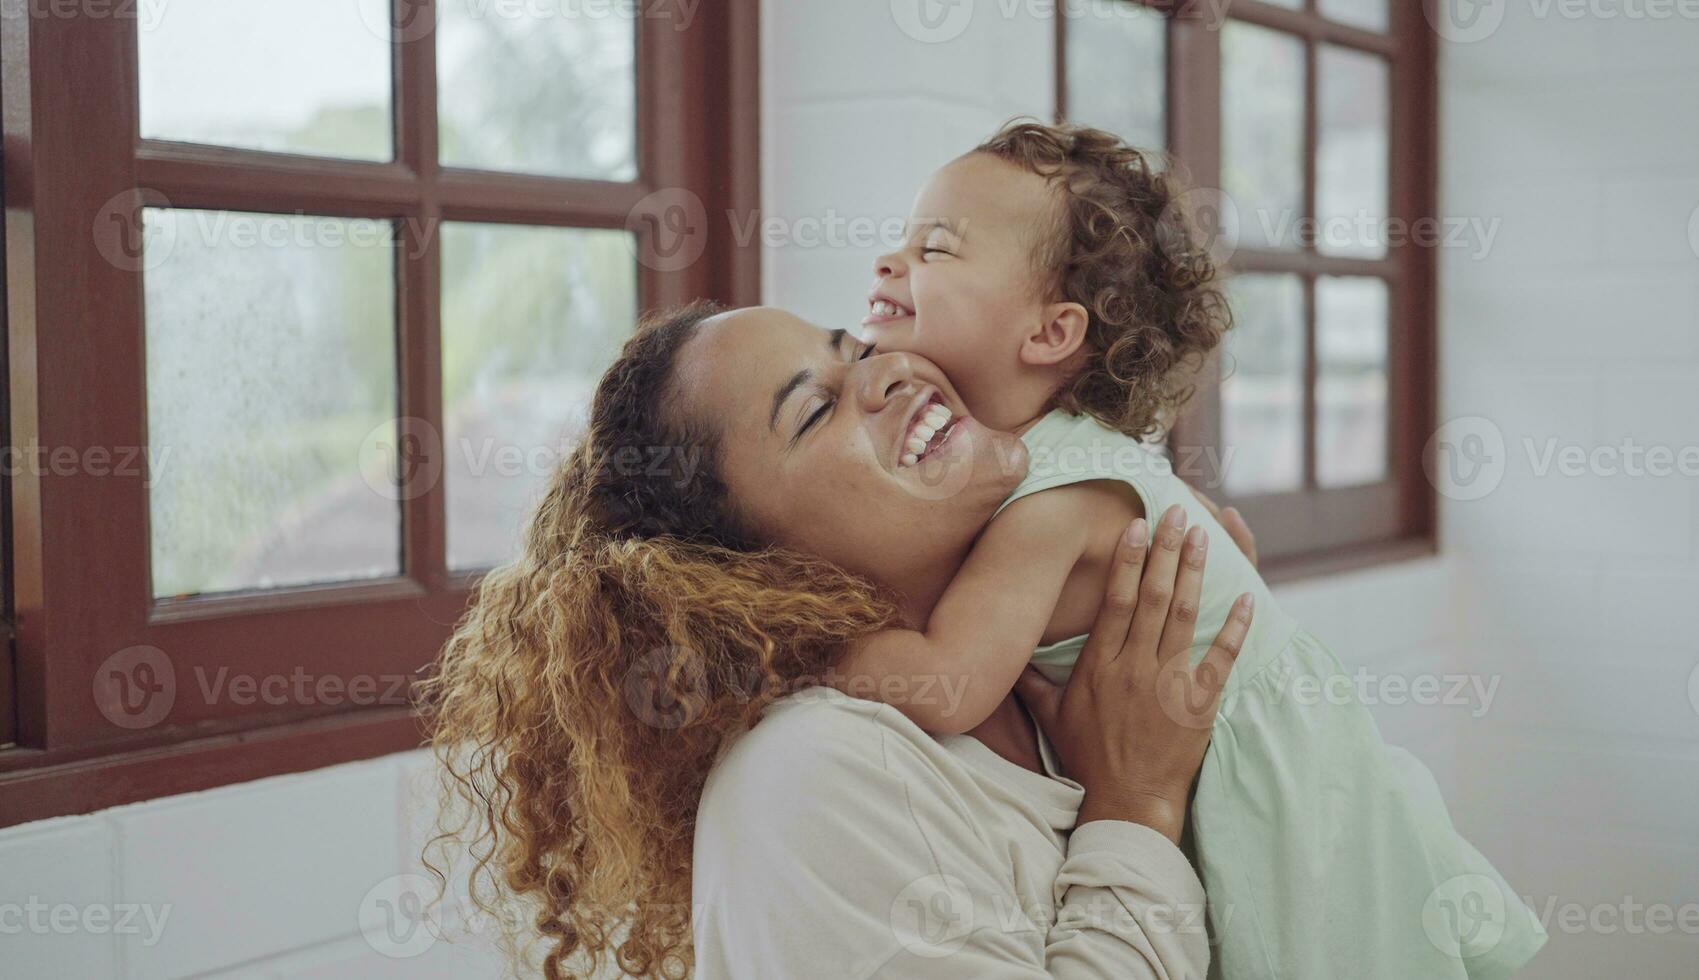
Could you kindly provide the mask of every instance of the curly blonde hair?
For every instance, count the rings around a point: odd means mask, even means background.
[[[470,855],[472,905],[504,922],[504,946],[519,961],[542,949],[541,970],[549,979],[597,975],[609,965],[637,978],[683,978],[691,971],[691,857],[696,810],[707,772],[725,742],[755,723],[768,702],[831,666],[849,640],[894,623],[896,606],[874,586],[820,559],[763,546],[734,518],[716,470],[715,433],[685,417],[670,386],[678,351],[717,307],[700,303],[644,321],[599,383],[583,440],[554,474],[513,563],[488,574],[421,689],[442,778],[438,833],[427,846],[427,862],[447,886],[443,866]],[[531,924],[512,925],[520,907]]]
[[[1152,157],[1102,130],[1014,121],[975,149],[1044,177],[1062,193],[1055,227],[1040,230],[1033,258],[1046,293],[1083,305],[1090,314],[1086,340],[1087,362],[1056,394],[1053,407],[1094,417],[1110,427],[1139,439],[1165,430],[1193,392],[1195,375],[1232,325],[1232,316],[1220,285],[1216,266],[1189,213],[1187,189],[1178,178],[1152,167]]]

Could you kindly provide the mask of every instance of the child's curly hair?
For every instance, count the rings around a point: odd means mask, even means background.
[[[1079,126],[1054,126],[1016,120],[974,150],[997,157],[1048,179],[1063,194],[1057,226],[1041,234],[1035,257],[1042,288],[1088,309],[1087,363],[1055,396],[1054,407],[1089,416],[1138,439],[1163,432],[1194,390],[1194,375],[1233,324],[1214,260],[1186,211],[1186,189],[1177,178],[1152,168],[1151,157],[1107,132]]]

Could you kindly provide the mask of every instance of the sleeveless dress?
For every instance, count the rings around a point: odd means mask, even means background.
[[[1229,980],[1481,980],[1508,976],[1531,958],[1547,940],[1539,921],[1487,860],[1455,831],[1432,775],[1413,755],[1386,743],[1338,658],[1280,608],[1256,570],[1162,456],[1091,418],[1052,412],[1021,436],[1030,453],[1029,474],[1002,506],[1031,493],[1089,480],[1120,480],[1132,486],[1152,523],[1174,503],[1185,508],[1189,524],[1205,526],[1210,544],[1192,653],[1194,663],[1206,652],[1238,595],[1249,591],[1256,598],[1253,624],[1225,689],[1191,810],[1191,830],[1216,950],[1209,977]],[[1037,649],[1032,662],[1055,681],[1066,679],[1086,640],[1082,636]]]

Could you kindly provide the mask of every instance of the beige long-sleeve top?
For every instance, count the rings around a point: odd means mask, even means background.
[[[1083,790],[1056,773],[1048,746],[1042,746],[1047,777],[1013,765],[970,736],[933,738],[890,707],[813,688],[778,701],[752,730],[732,743],[711,772],[700,805],[694,844],[695,980],[860,980],[877,977],[929,980],[1033,980],[1037,978],[1203,980],[1209,961],[1202,885],[1181,850],[1155,830],[1128,822],[1098,821],[1074,828]]]

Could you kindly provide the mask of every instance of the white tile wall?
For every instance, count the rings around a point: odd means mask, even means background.
[[[1441,502],[1445,551],[1459,574],[1459,658],[1503,677],[1494,711],[1459,728],[1457,809],[1465,826],[1511,845],[1510,881],[1542,911],[1555,909],[1551,944],[1525,975],[1543,980],[1612,976],[1692,978],[1699,970],[1699,681],[1690,680],[1699,666],[1699,477],[1539,474],[1527,463],[1524,440],[1594,447],[1699,446],[1699,246],[1688,241],[1689,221],[1699,203],[1699,7],[1676,4],[1662,21],[1631,15],[1660,5],[1601,3],[1582,6],[1617,17],[1557,15],[1563,5],[1507,0],[1505,22],[1491,40],[1442,50],[1443,212],[1503,218],[1500,246],[1483,259],[1442,254],[1443,416],[1481,415],[1502,428],[1510,455],[1502,485],[1485,500]],[[1645,919],[1612,921],[1628,901],[1687,911],[1687,925],[1659,932]],[[1568,928],[1561,917],[1567,906],[1594,921]]]
[[[1500,684],[1486,713],[1479,704],[1377,706],[1384,731],[1434,767],[1460,826],[1552,920],[1553,945],[1525,975],[1536,980],[1625,976],[1658,980],[1699,977],[1699,935],[1602,921],[1627,902],[1678,909],[1699,894],[1699,600],[1699,479],[1537,476],[1520,440],[1593,446],[1631,437],[1641,444],[1699,444],[1699,260],[1685,230],[1699,199],[1699,21],[1539,17],[1543,1],[1501,0],[1505,23],[1489,40],[1443,51],[1444,213],[1504,222],[1489,256],[1442,255],[1442,416],[1482,415],[1501,428],[1511,449],[1503,485],[1483,501],[1442,503],[1443,557],[1282,587],[1280,598],[1351,666],[1385,675],[1470,674]],[[40,927],[0,928],[0,972],[7,977],[495,977],[502,964],[479,938],[434,942],[412,957],[406,930],[386,932],[384,883],[414,871],[431,797],[428,759],[418,752],[0,831],[0,909],[41,906]],[[852,241],[849,224],[902,219],[923,177],[1016,114],[1048,115],[1052,97],[1051,26],[1027,4],[977,3],[959,37],[927,44],[897,26],[905,3],[803,0],[765,4],[763,210],[777,237],[765,251],[765,299],[832,326],[857,321],[878,243]],[[54,907],[124,916],[132,906],[164,920],[158,937],[140,916],[124,929],[53,925]],[[1565,930],[1559,917],[1573,905],[1597,923]]]
[[[417,751],[0,831],[0,908],[25,907],[16,927],[0,918],[0,976],[22,980],[211,977],[461,978],[500,975],[501,963],[486,940],[452,925],[433,942],[412,899],[436,894],[433,882],[403,876],[424,873],[418,862],[417,800],[406,791],[411,779],[429,766],[427,754]],[[54,907],[90,917],[86,927],[56,928]],[[36,921],[27,917],[30,902],[49,908]],[[459,921],[451,903],[441,915],[451,924]]]

